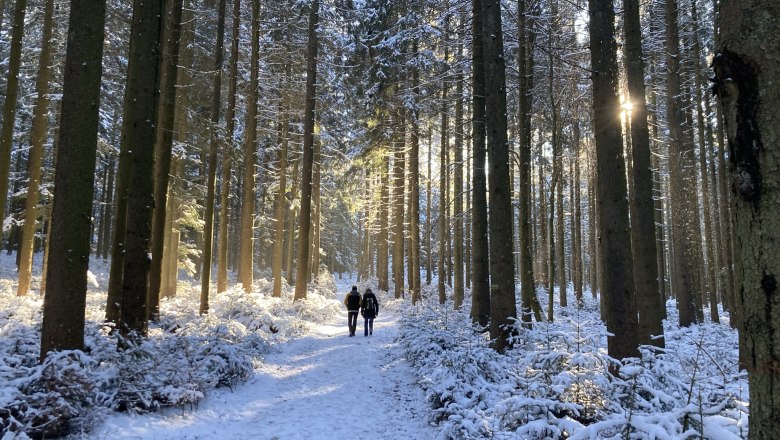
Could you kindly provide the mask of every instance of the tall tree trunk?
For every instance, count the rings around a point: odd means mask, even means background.
[[[294,285],[293,272],[294,267],[293,260],[295,245],[295,222],[297,215],[296,208],[293,207],[290,211],[288,221],[287,255],[286,264],[286,278],[288,285]],[[293,200],[298,192],[297,179],[300,161],[296,158],[293,162],[293,167],[291,175],[292,182],[291,193],[291,197]]]
[[[112,214],[114,209],[114,187],[116,162],[115,155],[111,153],[107,164],[108,170],[107,183],[104,216],[104,226],[102,231],[103,237],[103,246],[100,255],[105,262],[109,256],[111,237],[111,223],[113,218]]]
[[[15,0],[14,17],[11,35],[11,42],[5,98],[3,108],[2,128],[0,130],[0,220],[5,218],[5,208],[8,197],[10,167],[17,102],[19,75],[21,63],[21,53],[24,34],[24,28],[27,0]]]
[[[445,80],[442,87],[441,98],[442,105],[441,112],[441,133],[439,165],[439,210],[438,223],[439,235],[438,270],[437,287],[439,303],[443,305],[446,301],[446,295],[445,284],[447,277],[446,273],[447,269],[446,265],[447,255],[447,218],[448,196],[447,173],[448,163],[447,161],[449,145],[448,132],[449,128],[448,109],[448,82]],[[448,60],[448,52],[445,47],[445,52],[444,59]]]
[[[485,328],[489,322],[491,306],[490,289],[488,226],[487,222],[486,169],[485,83],[485,63],[483,43],[483,25],[482,4],[483,0],[472,0],[472,76],[473,88],[472,101],[473,111],[472,115],[473,147],[472,202],[472,232],[473,242],[472,261],[473,275],[471,320]]]
[[[556,252],[557,280],[559,287],[559,302],[561,307],[568,307],[567,294],[567,280],[565,264],[565,215],[563,202],[564,186],[563,153],[561,150],[556,158],[558,172],[558,176],[556,196],[556,209],[558,213],[556,220],[556,233],[557,237],[556,246]],[[562,135],[559,131],[559,143]]]
[[[431,168],[432,164],[432,150],[431,133],[432,131],[429,127],[428,134],[427,168],[426,191],[426,238],[426,285],[430,285],[432,282],[432,273],[433,269],[432,256],[433,251],[432,246],[432,225],[431,221],[432,209],[432,172]]]
[[[125,252],[123,263],[119,331],[123,336],[132,338],[146,335],[149,317],[148,294],[149,271],[151,262],[148,256],[150,252],[152,209],[154,205],[153,164],[155,129],[157,118],[157,104],[159,93],[159,76],[163,4],[135,0],[133,6],[133,17],[131,29],[131,48],[128,58],[128,70],[123,121],[123,140],[133,154],[124,157],[131,160],[128,181],[126,229],[124,238]]]
[[[86,282],[90,249],[89,236],[97,137],[105,14],[105,2],[101,0],[72,0],[71,5],[66,59],[64,71],[60,126],[57,139],[58,155],[56,167],[50,239],[46,241],[52,244],[47,253],[51,261],[47,275],[49,287],[46,291],[43,304],[43,317],[41,331],[41,361],[51,351],[75,349],[83,349],[86,299]]]
[[[418,107],[420,98],[419,75],[419,69],[415,67],[412,73],[412,87],[414,106],[410,112],[411,127],[409,161],[410,188],[409,201],[410,223],[409,227],[410,237],[409,254],[411,270],[409,274],[409,282],[412,298],[412,303],[416,304],[421,298],[420,271],[420,242],[419,219],[419,140],[420,130],[418,116]],[[413,43],[413,54],[418,55],[418,43],[416,38]]]
[[[379,225],[376,262],[377,266],[378,287],[380,291],[389,291],[388,259],[389,251],[389,224],[388,217],[390,200],[389,195],[389,160],[388,153],[384,147],[380,147],[380,157],[379,184],[380,198],[378,210],[379,221]]]
[[[294,300],[306,299],[307,278],[309,255],[309,245],[308,240],[311,217],[312,190],[311,185],[314,148],[314,133],[318,40],[317,32],[319,17],[319,0],[313,0],[309,14],[307,57],[307,73],[304,118],[303,149],[301,183],[301,213],[299,229],[298,258]]]
[[[244,137],[242,204],[241,219],[239,268],[239,278],[244,290],[248,292],[252,291],[254,263],[254,232],[255,190],[255,165],[257,161],[257,123],[258,101],[259,51],[259,18],[260,0],[252,0],[251,41],[250,79],[246,118],[246,125]]]
[[[528,17],[526,0],[518,0],[519,38],[519,117],[519,151],[520,157],[519,180],[519,202],[520,208],[518,217],[520,241],[518,252],[520,257],[520,274],[522,313],[522,319],[526,327],[530,326],[532,309],[535,311],[537,321],[541,321],[541,310],[536,297],[533,267],[533,256],[532,252],[533,242],[531,220],[532,199],[531,194],[532,179],[531,166],[531,121],[533,102],[532,92],[534,59],[533,54],[534,29]]]
[[[716,44],[717,52],[713,60],[716,92],[720,100],[725,130],[728,140],[732,189],[732,212],[736,236],[735,276],[738,281],[735,309],[739,309],[740,344],[745,352],[740,358],[748,371],[750,395],[749,439],[754,440],[772,439],[777,436],[777,427],[780,420],[780,352],[777,348],[780,337],[780,297],[777,291],[780,261],[777,245],[780,241],[780,172],[780,146],[777,141],[780,129],[780,116],[776,110],[780,100],[780,91],[776,83],[780,75],[780,66],[777,61],[777,35],[780,31],[780,3],[769,0],[753,0],[741,1],[727,0],[720,3],[722,29]]]
[[[571,185],[572,221],[572,243],[573,263],[572,267],[573,275],[573,285],[578,306],[583,305],[583,273],[584,271],[582,253],[582,235],[581,188],[580,159],[579,161],[581,137],[579,122],[575,121],[573,125],[574,137],[574,153],[573,160],[574,174]]]
[[[539,251],[538,254],[540,279],[539,280],[542,285],[548,285],[549,291],[549,279],[552,275],[549,272],[549,266],[548,262],[549,250],[548,220],[547,211],[548,204],[545,199],[546,196],[545,187],[546,176],[544,162],[541,157],[541,148],[539,148],[537,154],[539,154],[538,179],[539,227],[539,236],[540,238],[538,246]]]
[[[712,224],[712,196],[708,171],[705,129],[705,116],[703,112],[703,104],[701,60],[701,48],[699,38],[698,9],[695,0],[693,0],[691,14],[692,18],[693,32],[694,81],[697,116],[699,159],[704,211],[704,240],[706,244],[706,256],[707,262],[706,269],[707,285],[709,285],[709,292],[710,316],[713,322],[719,322],[716,274],[715,239]]]
[[[615,39],[615,22],[613,0],[589,0],[591,63],[593,71],[593,117],[597,162],[597,196],[599,239],[602,254],[604,277],[604,289],[602,295],[606,296],[606,315],[607,329],[612,335],[607,337],[609,355],[616,359],[638,356],[637,320],[629,227],[626,177],[621,127],[619,117],[617,50]]]
[[[312,184],[312,216],[310,232],[311,239],[310,243],[311,245],[309,273],[309,281],[313,280],[319,274],[320,258],[320,241],[321,219],[321,167],[322,163],[321,156],[321,146],[322,138],[318,135],[314,140]],[[319,113],[315,113],[315,126],[319,126]]]
[[[28,165],[29,181],[25,203],[24,221],[20,246],[20,262],[19,266],[17,296],[25,296],[29,290],[32,270],[35,232],[35,226],[37,218],[37,208],[40,191],[41,173],[41,168],[43,156],[43,147],[47,132],[49,100],[48,96],[51,73],[51,42],[54,0],[46,0],[44,8],[44,14],[38,75],[36,83],[37,96],[30,133],[30,142],[31,146],[28,158]],[[101,223],[105,220],[101,217]]]
[[[152,225],[151,250],[152,258],[149,274],[149,309],[151,320],[158,320],[162,273],[162,264],[164,257],[165,220],[168,208],[167,203],[168,184],[171,166],[172,147],[176,97],[176,88],[180,42],[183,0],[167,0],[165,8],[165,20],[160,77],[160,91],[155,143],[154,182],[154,205]]]
[[[393,192],[394,202],[394,219],[393,266],[394,294],[395,298],[399,299],[403,297],[404,285],[404,221],[405,167],[405,140],[406,134],[403,113],[396,114],[396,123],[394,127],[394,160],[393,164],[394,174]]]
[[[171,205],[166,210],[166,240],[164,244],[164,281],[161,281],[161,297],[176,297],[177,287],[179,255],[179,246],[181,235],[180,214],[181,208],[181,182],[184,172],[184,162],[183,158],[172,156],[170,169],[173,179],[169,179],[167,191],[167,203]],[[183,144],[187,143],[189,130],[188,109],[189,101],[188,92],[191,82],[190,70],[193,62],[193,53],[192,44],[194,37],[193,13],[191,8],[183,8],[180,35],[179,69],[177,69],[177,89],[175,103],[173,133],[174,141]]]
[[[679,38],[677,20],[677,0],[667,0],[665,5],[667,50],[667,121],[669,125],[669,161],[670,167],[673,238],[672,246],[673,252],[674,270],[672,271],[673,289],[680,313],[679,320],[681,326],[688,326],[696,321],[696,309],[694,299],[694,250],[691,243],[695,238],[694,228],[688,207],[695,206],[694,189],[690,184],[691,173],[696,171],[692,168],[693,160],[692,146],[685,142],[682,125],[686,122],[680,100],[681,89],[680,84]]]
[[[281,118],[279,130],[279,139],[281,146],[278,169],[279,177],[279,188],[276,199],[275,212],[275,233],[272,268],[273,283],[273,297],[280,297],[282,289],[282,276],[284,249],[284,222],[287,209],[286,189],[287,187],[287,162],[289,130],[289,116],[286,110],[287,103],[285,101]],[[282,98],[286,101],[286,96]]]
[[[208,166],[207,195],[205,208],[204,247],[202,266],[200,305],[199,312],[202,315],[208,312],[209,306],[209,293],[211,281],[213,238],[216,183],[217,152],[220,141],[218,133],[218,128],[221,110],[221,97],[222,69],[224,54],[224,30],[226,15],[226,0],[219,0],[218,17],[213,85],[211,105],[210,136],[210,147],[208,159]]]
[[[463,138],[464,126],[463,122],[464,78],[462,67],[458,67],[456,76],[455,105],[455,116],[454,127],[455,135],[453,147],[453,214],[452,218],[453,242],[453,295],[455,308],[460,309],[464,298],[463,271],[464,262],[463,252]],[[459,48],[459,58],[463,57],[461,44]]]
[[[509,347],[513,321],[517,316],[515,297],[512,239],[512,225],[511,186],[509,180],[509,148],[507,136],[505,62],[503,54],[503,39],[500,4],[500,0],[486,0],[482,2],[483,24],[483,44],[485,67],[485,88],[487,147],[489,170],[488,174],[489,208],[489,229],[491,313],[490,335],[494,341],[494,348],[499,352]]]
[[[634,263],[634,274],[638,312],[639,340],[640,344],[653,344],[659,347],[664,347],[662,319],[661,311],[663,306],[659,292],[653,192],[653,181],[647,117],[647,107],[645,99],[644,69],[639,4],[639,0],[624,0],[624,32],[626,43],[626,72],[631,106],[630,117],[630,136],[632,148],[633,178],[633,189],[630,200],[631,224],[631,235]]]
[[[228,232],[230,196],[232,167],[232,156],[234,148],[236,97],[238,74],[238,68],[240,20],[240,0],[233,0],[231,46],[231,58],[229,72],[228,100],[226,116],[226,136],[227,144],[223,150],[222,159],[222,174],[220,192],[220,204],[218,240],[217,275],[217,293],[227,290],[229,236]]]

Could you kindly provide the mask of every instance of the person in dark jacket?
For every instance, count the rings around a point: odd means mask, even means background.
[[[377,298],[369,287],[364,294],[361,303],[361,315],[364,319],[364,337],[373,334],[373,321],[378,316],[379,306]]]
[[[350,336],[355,336],[357,321],[357,316],[361,306],[361,296],[356,286],[352,286],[352,290],[344,297],[344,303],[347,308],[348,314],[348,324]]]

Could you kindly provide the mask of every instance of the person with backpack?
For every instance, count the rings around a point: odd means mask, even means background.
[[[379,306],[377,298],[370,288],[367,288],[363,296],[361,306],[361,315],[364,319],[364,336],[370,336],[373,332],[373,321],[378,316]]]
[[[358,313],[361,308],[361,297],[357,288],[357,286],[352,286],[352,290],[344,297],[344,303],[347,308],[348,314],[348,324],[350,336],[355,336],[357,321],[357,317]]]

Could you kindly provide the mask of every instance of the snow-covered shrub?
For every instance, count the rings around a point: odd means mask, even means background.
[[[80,351],[63,351],[50,354],[41,365],[19,367],[19,373],[9,390],[4,390],[0,403],[0,424],[5,432],[22,433],[35,437],[50,437],[63,435],[84,422],[83,418],[95,403],[94,394],[95,383],[89,372],[94,361]]]
[[[408,308],[402,319],[399,340],[433,408],[433,421],[440,425],[440,438],[453,439],[502,438],[511,439],[629,439],[745,438],[747,433],[747,377],[738,371],[736,333],[725,324],[704,324],[681,329],[670,324],[675,318],[671,303],[670,319],[666,324],[666,351],[643,347],[640,357],[619,363],[606,354],[606,329],[598,317],[598,307],[587,296],[584,306],[561,308],[554,323],[533,323],[532,330],[516,326],[512,348],[498,354],[490,348],[487,336],[473,328],[467,312],[471,307],[467,300],[461,311],[453,311],[451,302]],[[610,367],[619,367],[619,376],[612,376]]]
[[[233,387],[247,380],[253,373],[254,367],[274,345],[304,334],[312,324],[324,322],[341,313],[341,306],[330,289],[327,276],[304,301],[292,302],[292,289],[285,285],[282,298],[271,298],[271,282],[261,279],[255,283],[256,291],[247,292],[238,287],[211,295],[209,313],[203,316],[199,315],[200,285],[194,281],[179,280],[178,297],[162,299],[159,322],[150,324],[148,336],[132,344],[128,341],[119,350],[118,335],[113,326],[104,323],[106,294],[98,286],[106,286],[107,264],[98,260],[90,265],[98,282],[90,285],[87,296],[84,351],[64,351],[51,354],[39,365],[42,298],[37,296],[17,297],[9,275],[0,272],[0,437],[18,439],[33,437],[51,437],[86,431],[105,413],[112,410],[139,412],[152,411],[161,407],[194,405],[216,386]],[[8,257],[9,262],[0,261],[0,270],[13,264]]]

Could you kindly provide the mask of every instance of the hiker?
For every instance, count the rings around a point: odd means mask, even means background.
[[[364,319],[364,336],[368,336],[372,334],[373,330],[373,321],[378,316],[379,306],[377,298],[369,287],[364,293],[361,304],[361,315]]]
[[[355,336],[357,321],[357,316],[361,306],[361,297],[357,288],[357,286],[352,286],[352,290],[344,297],[344,304],[347,308],[348,314],[348,324],[350,336]]]

